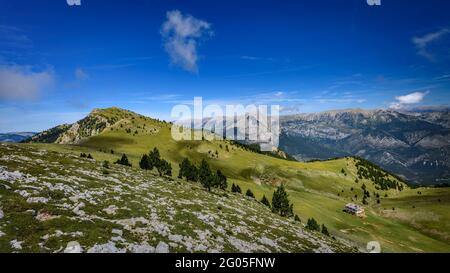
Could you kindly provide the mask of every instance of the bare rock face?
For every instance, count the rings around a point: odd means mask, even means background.
[[[56,140],[55,143],[62,144],[75,144],[79,143],[82,139],[100,134],[104,130],[112,125],[105,117],[98,115],[92,112],[89,116],[81,120],[74,124]]]

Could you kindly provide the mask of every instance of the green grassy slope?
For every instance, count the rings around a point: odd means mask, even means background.
[[[0,144],[0,252],[62,252],[69,242],[76,241],[86,252],[294,252],[355,252],[355,248],[345,242],[334,240],[319,233],[306,231],[300,223],[275,215],[266,207],[255,200],[220,190],[207,191],[197,184],[158,176],[156,173],[112,164],[107,168],[100,162],[65,153],[44,150],[22,145]]]
[[[140,157],[154,147],[158,147],[163,158],[172,162],[175,176],[178,172],[178,164],[185,156],[198,163],[205,157],[214,169],[221,169],[229,178],[229,183],[238,183],[245,193],[249,187],[259,200],[264,194],[270,198],[275,186],[285,182],[294,206],[294,210],[304,222],[311,216],[328,226],[333,235],[354,241],[363,249],[368,241],[376,240],[380,242],[383,250],[387,252],[450,252],[450,214],[448,210],[450,199],[450,189],[410,189],[405,185],[403,191],[393,190],[377,190],[371,180],[361,179],[356,183],[357,174],[356,159],[351,158],[309,163],[293,162],[247,151],[227,141],[185,141],[177,142],[172,139],[170,131],[171,125],[137,115],[124,115],[120,109],[112,108],[101,112],[106,116],[114,116],[121,115],[125,117],[99,135],[88,138],[78,145],[45,145],[46,149],[78,154],[82,152],[91,153],[96,160],[116,161],[123,152],[127,154],[134,166],[138,166]],[[369,205],[365,206],[367,218],[361,219],[345,214],[342,210],[345,204],[349,202],[360,203],[363,195],[362,184],[365,184],[370,194]],[[379,205],[374,197],[377,192],[381,196]],[[346,174],[340,173],[343,168]],[[390,175],[391,180],[397,180]],[[29,144],[39,146],[43,144]]]

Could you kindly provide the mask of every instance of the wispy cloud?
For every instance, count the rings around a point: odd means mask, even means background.
[[[81,68],[76,68],[74,73],[75,77],[78,81],[83,81],[89,79],[89,75]]]
[[[99,70],[112,70],[125,68],[130,67],[137,66],[145,62],[153,59],[153,57],[149,56],[142,56],[138,57],[131,57],[121,58],[114,61],[110,63],[98,64],[87,67],[90,69]]]
[[[439,40],[444,36],[450,33],[450,29],[448,28],[443,28],[438,31],[431,33],[429,33],[423,36],[419,37],[414,37],[412,40],[415,45],[417,49],[417,54],[424,57],[430,61],[435,61],[436,59],[435,55],[429,51],[429,45]]]
[[[273,58],[264,57],[260,57],[248,55],[244,55],[239,57],[243,60],[254,61],[264,61],[271,62],[276,60]]]
[[[18,28],[19,27],[4,25],[0,25],[0,46],[4,47],[15,48],[21,48],[19,49],[27,48],[31,48],[33,45],[31,40],[22,29]]]
[[[395,109],[402,109],[408,106],[422,102],[425,97],[425,96],[429,94],[429,90],[425,92],[415,92],[405,95],[396,97],[394,102],[391,103],[390,108]]]
[[[169,55],[172,63],[190,72],[197,73],[198,71],[198,56],[197,49],[199,40],[206,36],[211,36],[213,32],[212,32],[210,23],[196,18],[190,15],[183,15],[179,10],[175,10],[167,12],[167,19],[163,24],[161,30],[161,34],[164,40],[164,45],[165,49]]]
[[[0,99],[28,100],[36,98],[43,90],[54,82],[54,74],[53,69],[49,68],[42,71],[35,71],[29,66],[7,65],[2,65],[0,68]]]

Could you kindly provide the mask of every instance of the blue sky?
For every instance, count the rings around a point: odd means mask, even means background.
[[[81,0],[81,6],[69,6],[65,0],[15,1],[0,0],[0,132],[15,131],[38,131],[63,123],[76,121],[95,108],[118,106],[154,117],[170,119],[170,110],[175,104],[191,102],[194,96],[202,96],[205,103],[281,104],[284,114],[350,108],[390,108],[401,109],[410,107],[450,105],[450,2],[437,0],[409,1],[381,0],[381,6],[368,6],[365,0],[251,1],[139,0]]]

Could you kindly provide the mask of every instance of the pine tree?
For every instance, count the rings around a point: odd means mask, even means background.
[[[199,171],[197,167],[195,165],[191,164],[190,165],[187,171],[187,181],[198,181],[198,175]]]
[[[92,155],[89,153],[87,157],[89,159],[93,159]]]
[[[149,170],[149,159],[148,155],[144,154],[141,159],[139,164],[140,168],[145,170]]]
[[[226,190],[228,186],[227,181],[227,177],[219,170],[217,170],[215,177],[215,187],[217,187],[223,190]]]
[[[301,221],[298,215],[295,215],[294,220],[297,222],[301,222]]]
[[[179,165],[180,169],[179,172],[179,176],[177,177],[181,178],[186,177],[186,180],[188,180],[188,175],[190,170],[190,166],[191,164],[188,158],[184,158],[182,162]]]
[[[159,159],[158,165],[156,167],[160,176],[164,175],[169,176],[173,175],[172,174],[172,168],[170,163],[163,159],[161,159],[160,161]]]
[[[239,185],[235,185],[233,182],[232,187],[232,192],[237,193],[242,193],[241,188],[240,189]]]
[[[366,205],[368,204],[367,200],[366,197],[367,199],[366,195],[364,195],[362,201],[363,204]]]
[[[271,206],[269,201],[266,197],[264,194],[260,202],[266,206],[270,208]]]
[[[246,196],[247,196],[251,198],[255,198],[254,194],[253,193],[249,188],[246,192]]]
[[[239,185],[236,185],[236,192],[240,194],[242,194],[242,191]]]
[[[329,232],[328,231],[328,230],[324,224],[322,224],[321,233],[327,236],[330,236]]]
[[[160,163],[160,155],[159,150],[155,147],[149,154],[149,169],[151,170],[155,167],[157,167]]]
[[[198,178],[201,184],[209,191],[211,190],[212,185],[214,181],[210,168],[206,160],[204,159],[203,159],[199,168],[198,174]]]
[[[293,209],[290,205],[289,203],[288,194],[287,194],[283,185],[280,185],[276,190],[273,195],[272,202],[272,210],[273,212],[281,215],[282,216],[290,216]]]
[[[314,218],[309,218],[311,219],[308,219],[306,227],[307,229],[315,231],[320,231],[320,227],[319,225]]]
[[[127,157],[124,153],[121,158],[121,159],[118,160],[114,163],[117,164],[118,164],[131,167],[132,166],[131,162],[130,164]]]

